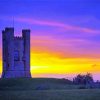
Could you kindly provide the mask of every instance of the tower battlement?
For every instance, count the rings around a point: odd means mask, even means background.
[[[14,36],[14,28],[7,28],[9,27],[5,28],[6,29],[2,31],[2,38],[3,56],[2,55],[3,63],[3,67],[2,78],[7,78],[22,77],[31,77],[30,70],[30,32],[29,28],[28,30],[24,29],[26,30],[22,30],[22,37],[18,36]]]
[[[23,39],[23,37],[18,36],[14,36],[14,39],[18,39],[19,40]]]

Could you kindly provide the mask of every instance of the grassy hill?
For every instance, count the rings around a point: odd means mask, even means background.
[[[18,79],[0,79],[0,100],[100,100],[100,89],[76,89],[80,86],[77,85],[73,85],[71,82],[71,81],[63,79],[44,78],[36,78],[30,79],[24,78],[20,79],[22,78]]]
[[[17,79],[0,79],[0,90],[18,90],[16,89],[21,90],[45,90],[60,89],[73,89],[74,87],[74,89],[78,87],[76,85],[72,85],[72,82],[70,80],[62,79],[48,78],[19,78]]]

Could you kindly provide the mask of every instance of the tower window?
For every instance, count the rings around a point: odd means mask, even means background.
[[[14,59],[15,61],[19,61],[19,51],[15,50],[17,51],[14,51]]]

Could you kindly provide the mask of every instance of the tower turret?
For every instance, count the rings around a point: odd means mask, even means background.
[[[30,77],[30,72],[29,74],[30,70],[30,66],[29,68],[30,64],[30,30],[28,29],[24,30],[22,30],[22,33],[24,41],[24,58],[25,64],[24,62],[25,66],[26,75]]]

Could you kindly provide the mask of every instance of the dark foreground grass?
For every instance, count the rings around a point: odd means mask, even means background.
[[[44,78],[32,78],[34,79],[30,78],[29,79],[27,78],[23,78],[21,79],[0,79],[0,100],[100,100],[100,89],[77,89],[81,86],[75,85],[73,85],[69,80],[61,79]]]
[[[86,89],[82,90],[81,88],[81,90],[77,89],[72,89],[74,90],[32,90],[28,91],[30,90],[24,91],[26,90],[22,91],[24,90],[20,91],[16,90],[17,91],[12,90],[14,91],[9,90],[11,91],[0,91],[0,100],[100,100],[100,90],[96,89]]]

